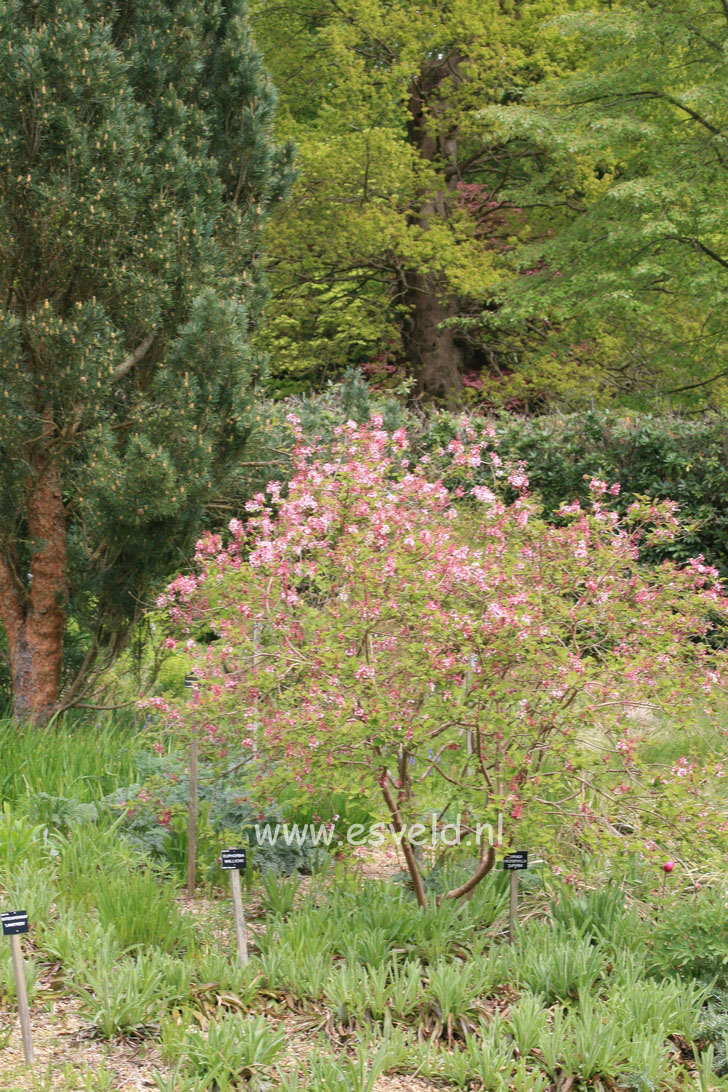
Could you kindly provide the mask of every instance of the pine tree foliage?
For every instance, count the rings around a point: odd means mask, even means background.
[[[243,0],[120,0],[3,0],[0,11],[0,253],[0,559],[5,606],[2,618],[12,651],[10,600],[21,623],[33,611],[32,592],[41,558],[54,552],[48,537],[31,527],[33,503],[56,482],[62,498],[61,574],[56,573],[55,601],[86,631],[90,665],[97,651],[118,645],[152,582],[173,568],[201,526],[205,506],[223,486],[251,436],[253,396],[263,363],[248,343],[267,299],[259,252],[261,231],[270,205],[283,194],[290,176],[290,151],[271,140],[276,95],[252,39]]]

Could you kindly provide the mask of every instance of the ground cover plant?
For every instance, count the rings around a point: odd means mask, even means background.
[[[0,1067],[3,1088],[127,1092],[142,1075],[162,1092],[331,1089],[386,1090],[391,1080],[409,1081],[413,1089],[524,1090],[591,1089],[654,1090],[726,1088],[728,1015],[725,881],[721,875],[686,865],[668,875],[647,853],[612,862],[593,854],[565,879],[547,862],[532,872],[521,897],[522,924],[512,947],[506,943],[507,877],[496,867],[465,902],[440,901],[440,896],[470,870],[467,860],[429,872],[424,908],[395,874],[363,879],[354,858],[336,861],[309,877],[288,878],[271,871],[246,877],[244,887],[252,959],[245,968],[237,966],[226,888],[208,884],[194,905],[183,897],[172,865],[127,835],[103,801],[108,781],[89,790],[97,760],[84,733],[60,726],[56,742],[39,739],[35,751],[22,754],[29,785],[41,770],[56,788],[49,751],[58,742],[59,765],[73,755],[80,774],[68,800],[97,806],[68,825],[65,814],[37,821],[29,791],[6,801],[0,893],[2,907],[28,905],[33,925],[24,946],[40,1064],[33,1083],[20,1063],[8,951],[0,952]],[[109,779],[125,780],[140,736],[118,732],[119,755],[107,753]],[[99,1067],[89,1066],[87,1051],[97,1052]]]

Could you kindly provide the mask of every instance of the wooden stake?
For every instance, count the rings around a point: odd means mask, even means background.
[[[196,856],[196,836],[198,793],[198,741],[195,737],[191,743],[190,751],[189,772],[190,781],[189,790],[188,825],[187,893],[190,898],[194,897],[195,891]]]
[[[26,987],[24,966],[19,935],[11,935],[10,939],[12,962],[15,980],[24,1055],[27,1065],[33,1065],[34,1059],[31,1031],[29,1006]]]
[[[248,957],[245,920],[241,893],[240,874],[239,869],[231,869],[230,874],[234,921],[240,964],[244,966],[248,963]]]
[[[511,871],[510,876],[510,894],[509,917],[509,943],[514,943],[517,920],[517,903],[518,897],[519,875],[518,871]]]

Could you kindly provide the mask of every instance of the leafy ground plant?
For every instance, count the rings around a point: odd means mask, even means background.
[[[123,874],[111,873],[99,876],[96,886],[95,901],[102,926],[114,928],[122,948],[128,950],[142,945],[159,947],[168,951],[194,945],[195,937],[194,921],[180,912],[175,901],[176,890],[165,876],[156,868],[148,866],[142,869]]]
[[[672,899],[663,907],[649,939],[650,965],[655,974],[678,974],[707,982],[712,981],[723,987],[728,986],[728,894],[722,885],[693,892],[686,897]]]
[[[185,1041],[185,1055],[190,1075],[208,1082],[205,1086],[222,1090],[236,1087],[244,1080],[250,1089],[261,1089],[266,1075],[284,1047],[285,1039],[283,1032],[273,1030],[264,1016],[246,1017],[232,1015],[210,1023],[206,1031],[190,1031]]]
[[[156,959],[141,955],[134,959],[126,958],[111,964],[97,962],[84,968],[79,973],[79,980],[73,989],[81,1001],[82,1010],[101,1038],[110,1039],[122,1034],[150,1035],[159,1023],[167,999],[164,969]]]

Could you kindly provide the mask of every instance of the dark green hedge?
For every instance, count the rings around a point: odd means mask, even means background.
[[[686,523],[699,522],[699,527],[681,539],[663,547],[661,556],[683,561],[700,553],[728,576],[728,420],[713,415],[690,420],[669,416],[621,416],[617,413],[601,411],[564,416],[549,416],[527,419],[507,417],[498,423],[502,454],[526,461],[532,489],[542,497],[548,515],[563,502],[588,496],[588,478],[596,477],[621,484],[620,504],[624,509],[636,494],[676,500]]]
[[[652,561],[668,557],[681,563],[701,553],[728,578],[728,419],[715,415],[689,419],[669,415],[623,414],[613,411],[593,411],[570,415],[549,415],[527,418],[504,415],[494,421],[500,439],[501,455],[526,461],[532,488],[543,500],[547,517],[562,503],[588,497],[588,480],[594,477],[622,485],[618,505],[623,511],[637,494],[677,501],[684,522],[700,524],[695,530],[651,553]],[[369,390],[362,378],[352,371],[337,385],[312,399],[291,399],[277,407],[281,420],[291,408],[302,419],[305,433],[329,435],[335,425],[351,417],[363,423],[374,412],[381,413],[386,428],[408,427],[413,447],[416,453],[435,450],[458,433],[458,415],[436,411],[407,409],[398,399]],[[277,446],[285,446],[282,436]]]

